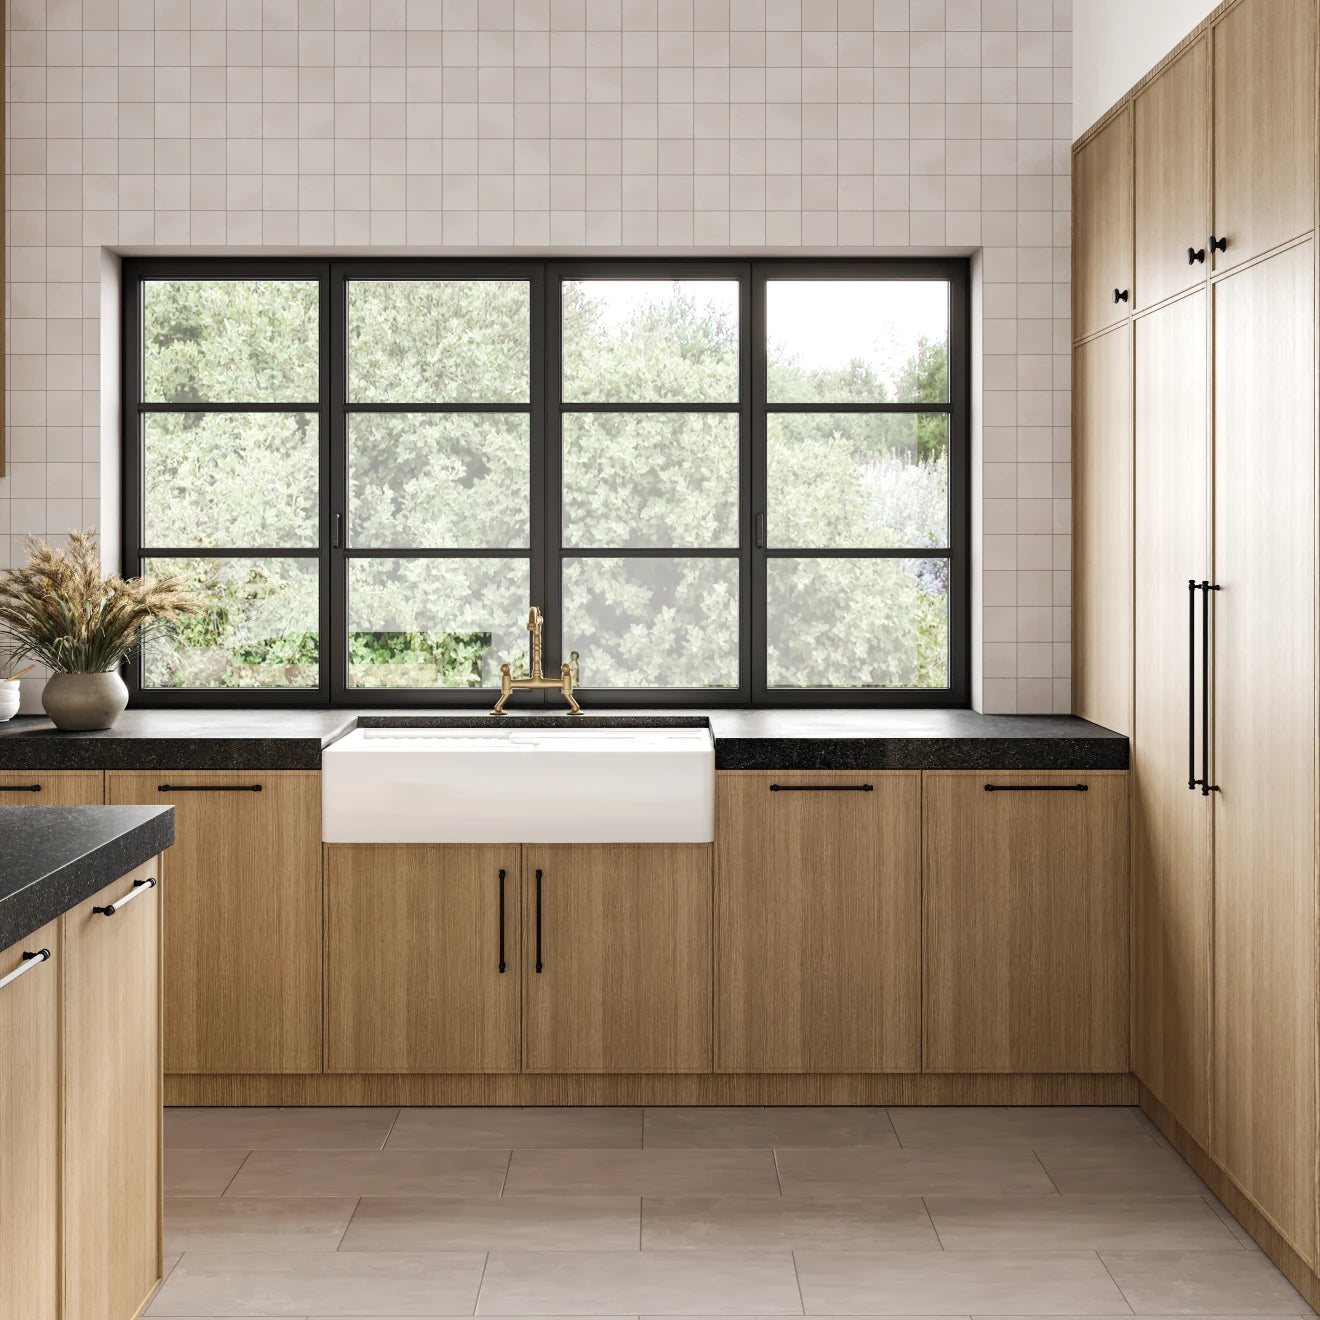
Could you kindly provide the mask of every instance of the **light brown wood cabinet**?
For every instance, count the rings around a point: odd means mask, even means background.
[[[1080,339],[1125,320],[1132,307],[1132,111],[1126,105],[1075,152],[1073,170],[1073,338]]]
[[[322,872],[319,774],[314,772],[137,771],[106,774],[106,802],[176,807],[176,843],[171,853],[170,912],[165,968],[165,1068],[167,1073],[310,1073],[322,1070]]]
[[[99,805],[103,803],[104,785],[104,773],[100,771],[22,771],[0,770],[0,805]]]
[[[920,774],[916,772],[780,772],[719,772],[717,776],[716,961],[717,1070],[768,1073],[919,1071],[920,1067]]]
[[[1221,16],[1214,29],[1214,233],[1226,239],[1225,251],[1214,253],[1215,270],[1225,270],[1312,230],[1315,224],[1316,60],[1317,6],[1310,0],[1243,0]]]
[[[445,1073],[517,1072],[520,1067],[520,990],[522,977],[520,847],[504,845],[332,845],[325,848],[326,1067],[329,1072]]]
[[[8,1320],[57,1320],[59,1313],[59,1123],[61,1106],[59,1044],[60,980],[63,961],[57,922],[53,922],[0,954],[0,979],[26,966],[19,977],[0,989],[0,1294]],[[45,949],[51,957],[24,961],[24,952],[36,954]]]
[[[924,1067],[931,1072],[1126,1072],[1128,1068],[1128,920],[1126,775],[1122,772],[925,772],[923,775],[924,903]]]
[[[162,1278],[162,1194],[161,1127],[162,1120],[160,888],[152,887],[119,904],[141,880],[161,878],[158,857],[61,916],[63,1078],[61,1247],[63,1283],[62,1320],[129,1320],[138,1314]],[[111,916],[95,910],[116,903]]]
[[[712,1067],[712,850],[710,845],[600,845],[528,845],[523,855],[523,969],[524,991],[523,1066],[529,1072],[707,1073]]]
[[[1205,281],[1208,268],[1210,132],[1205,108],[1209,101],[1209,35],[1196,40],[1177,60],[1159,73],[1133,100],[1134,306],[1145,309]]]
[[[1131,578],[1132,566],[1131,443],[1131,329],[1126,323],[1077,347],[1074,356],[1073,422],[1073,713],[1120,732],[1129,732],[1131,696]]]

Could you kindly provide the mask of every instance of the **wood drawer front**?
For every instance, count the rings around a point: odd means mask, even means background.
[[[40,771],[2,770],[0,774],[0,805],[101,805],[104,800],[104,771]]]

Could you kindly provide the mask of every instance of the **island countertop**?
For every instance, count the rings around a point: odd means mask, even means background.
[[[718,708],[668,708],[590,710],[577,717],[545,708],[512,712],[496,720],[481,709],[129,710],[110,731],[61,733],[42,717],[18,717],[0,725],[0,770],[319,770],[323,749],[356,727],[497,727],[501,724],[543,727],[680,726],[711,728],[718,770],[924,769],[1081,770],[1127,769],[1127,737],[1073,716],[984,715],[965,709]]]
[[[170,846],[174,840],[174,811],[173,807],[109,806],[0,806],[0,949],[7,949]]]

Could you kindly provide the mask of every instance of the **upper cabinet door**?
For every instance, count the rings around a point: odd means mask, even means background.
[[[1208,38],[1202,37],[1155,79],[1135,98],[1133,126],[1134,260],[1135,304],[1147,308],[1205,280],[1209,228],[1209,153],[1210,95]]]
[[[1073,333],[1078,339],[1125,319],[1132,305],[1132,221],[1131,110],[1126,106],[1073,154]]]
[[[1213,254],[1217,270],[1233,266],[1311,229],[1315,223],[1314,182],[1316,5],[1310,0],[1244,0],[1225,14],[1214,30],[1214,235],[1227,241],[1224,250]]]

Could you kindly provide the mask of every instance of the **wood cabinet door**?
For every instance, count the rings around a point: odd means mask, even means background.
[[[177,841],[171,850],[169,919],[165,945],[165,1068],[168,1073],[284,1073],[322,1071],[322,934],[320,776],[314,772],[153,771],[107,773],[107,802],[175,806]]]
[[[1131,613],[1132,536],[1131,517],[1131,334],[1126,324],[1078,347],[1074,352],[1073,434],[1073,713],[1119,732],[1129,733],[1132,671]]]
[[[1126,319],[1132,306],[1132,169],[1131,110],[1126,106],[1073,153],[1073,337],[1082,338]],[[1115,290],[1129,294],[1126,302],[1113,300]]]
[[[59,981],[63,962],[57,921],[53,922],[0,954],[0,981],[21,969],[20,976],[0,988],[0,1292],[7,1320],[57,1320],[59,1304],[59,1196],[60,1064]],[[38,953],[44,949],[51,953],[49,959],[24,959],[23,952]]]
[[[1134,301],[1137,307],[1149,307],[1206,280],[1208,264],[1210,123],[1209,37],[1204,35],[1138,93],[1133,106]]]
[[[1316,1029],[1316,779],[1314,317],[1312,244],[1307,242],[1234,274],[1215,286],[1215,577],[1220,589],[1212,595],[1214,840],[1215,892],[1215,1082],[1213,1154],[1307,1261],[1315,1259]]]
[[[1222,16],[1214,28],[1214,232],[1227,240],[1226,249],[1213,255],[1216,270],[1234,266],[1312,229],[1315,223],[1316,49],[1316,4],[1311,0],[1243,0]]]
[[[716,776],[717,1069],[728,1072],[854,1072],[917,1071],[920,1066],[920,777],[918,772],[721,772]]]
[[[136,892],[134,881],[162,878],[158,857],[90,898],[60,918],[63,953],[63,1045],[62,1232],[64,1320],[133,1320],[162,1278],[161,1205],[162,1190],[161,957],[161,884]],[[111,916],[95,909],[117,905]]]
[[[380,845],[328,845],[325,854],[326,1062],[327,1072],[445,1073],[518,1072],[520,1065],[520,849],[509,845]]]
[[[712,1066],[712,851],[710,845],[537,845],[524,848],[524,1067],[528,1072],[639,1073],[709,1072]]]
[[[1196,1139],[1209,1147],[1213,893],[1210,863],[1208,798],[1188,783],[1200,774],[1199,706],[1201,683],[1199,598],[1189,594],[1188,582],[1208,579],[1210,559],[1208,539],[1207,294],[1200,290],[1135,321],[1134,566],[1134,720],[1131,760],[1133,919],[1133,1071]],[[1195,759],[1189,763],[1189,736],[1196,737]]]
[[[955,772],[923,774],[924,904],[924,1068],[936,1072],[1128,1072],[1128,975],[1127,789],[1125,772]]]
[[[104,771],[24,771],[0,770],[0,805],[101,805],[104,799]]]

